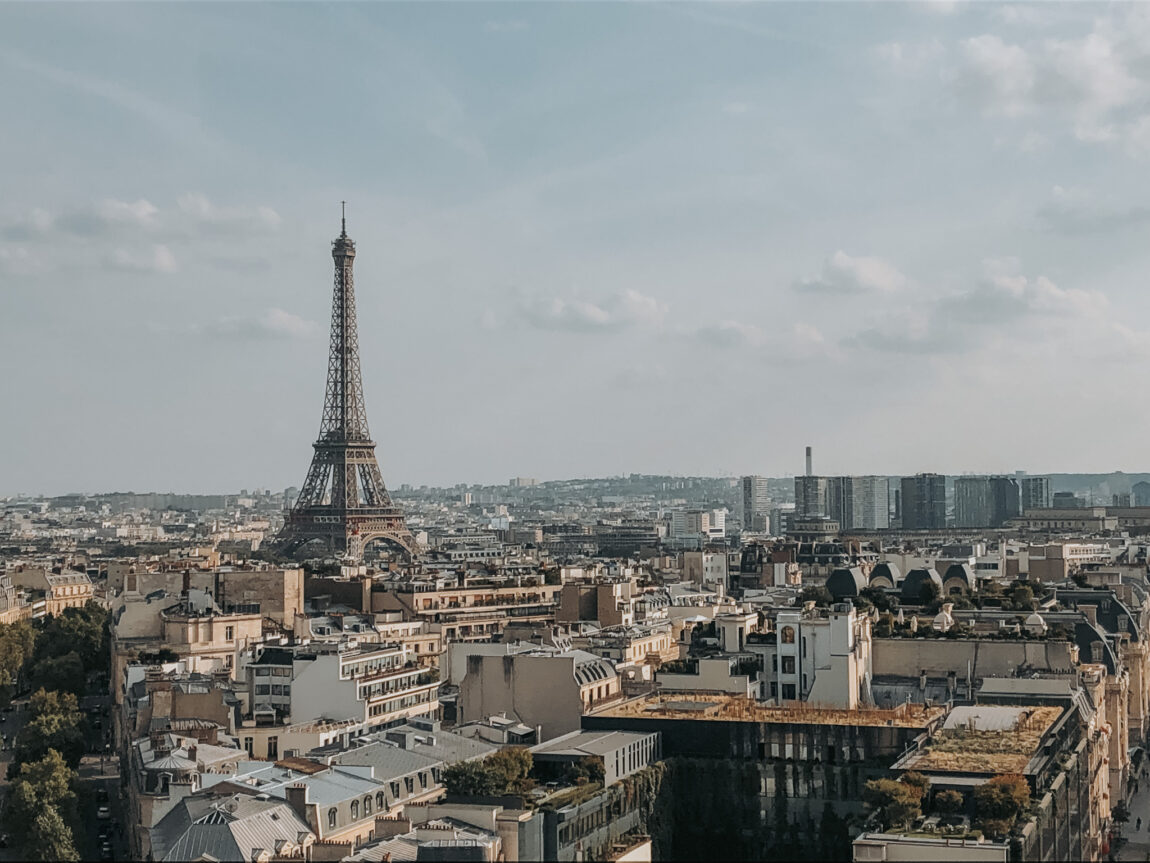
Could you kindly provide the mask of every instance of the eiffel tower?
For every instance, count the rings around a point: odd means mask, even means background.
[[[368,426],[361,380],[353,275],[355,244],[347,235],[345,211],[341,220],[341,235],[331,244],[335,268],[327,383],[321,425],[308,475],[279,536],[284,553],[292,553],[314,540],[323,540],[330,552],[362,560],[364,546],[374,540],[383,540],[399,547],[411,557],[416,551],[415,541],[405,524],[403,511],[393,504],[382,478]]]

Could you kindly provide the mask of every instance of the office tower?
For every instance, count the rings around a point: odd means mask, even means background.
[[[1020,484],[1014,477],[996,476],[969,476],[955,478],[955,526],[962,528],[995,528],[1003,526],[1008,520],[1021,514]]]
[[[1023,512],[1033,509],[1051,508],[1051,500],[1050,481],[1048,477],[1040,476],[1026,476],[1021,479],[1021,506]]]
[[[761,476],[754,475],[742,477],[743,507],[743,514],[742,521],[744,529],[753,530],[767,530],[766,526],[763,521],[769,522],[771,500],[769,495],[767,479]]]
[[[1133,485],[1132,490],[1132,502],[1134,506],[1150,506],[1150,482],[1140,481]]]
[[[925,530],[946,528],[945,476],[932,473],[923,473],[910,477],[903,477],[900,482],[902,527],[909,530]]]
[[[885,529],[890,526],[889,503],[889,480],[885,477],[871,476],[826,477],[827,516],[838,522],[843,530],[868,530]]]

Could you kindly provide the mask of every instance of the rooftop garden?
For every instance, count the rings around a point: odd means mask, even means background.
[[[970,795],[949,789],[932,793],[929,779],[921,773],[912,771],[902,775],[898,780],[880,779],[867,781],[863,791],[863,800],[884,831],[900,832],[907,835],[937,837],[939,833],[950,838],[1004,838],[1011,832],[1018,820],[1028,812],[1030,804],[1030,788],[1025,778],[1017,774],[1001,774],[976,787]]]

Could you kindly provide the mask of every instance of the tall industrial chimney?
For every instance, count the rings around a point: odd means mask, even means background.
[[[812,450],[811,446],[806,446],[806,476],[813,476],[812,465]]]

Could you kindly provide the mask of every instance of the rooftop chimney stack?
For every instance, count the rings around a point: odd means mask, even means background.
[[[812,448],[809,446],[806,447],[806,476],[813,476],[812,461]]]

